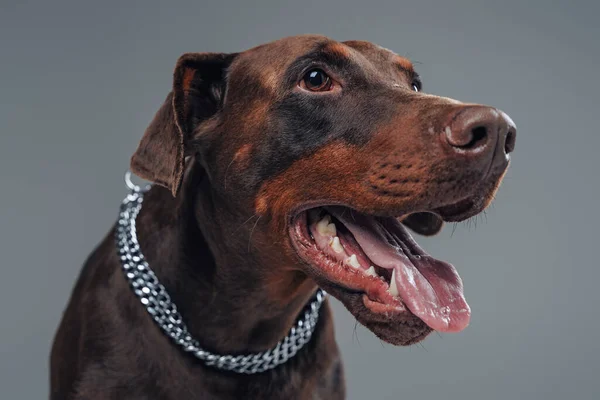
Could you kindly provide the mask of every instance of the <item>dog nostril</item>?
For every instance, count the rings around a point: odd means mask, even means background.
[[[515,147],[516,137],[516,133],[514,129],[509,129],[509,130],[506,137],[504,149],[505,149],[505,153],[507,154],[511,153],[514,149]]]
[[[484,144],[487,138],[487,127],[482,126],[472,129],[471,134],[471,140],[466,144],[460,147],[467,149],[473,149],[478,147]]]
[[[480,155],[484,157],[494,151],[503,151],[506,143],[509,149],[514,139],[514,133],[510,139],[508,133],[511,129],[515,133],[514,125],[507,116],[500,111],[491,107],[481,106],[473,106],[459,109],[453,116],[449,124],[445,129],[445,141],[456,150],[463,155]]]

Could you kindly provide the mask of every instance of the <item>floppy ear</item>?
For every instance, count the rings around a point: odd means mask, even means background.
[[[174,73],[172,90],[146,130],[131,160],[130,167],[135,174],[145,179],[169,188],[175,197],[177,193],[183,176],[185,156],[189,155],[187,146],[195,128],[203,121],[212,116],[219,110],[225,90],[225,81],[226,71],[236,54],[210,53],[186,53],[179,58]]]

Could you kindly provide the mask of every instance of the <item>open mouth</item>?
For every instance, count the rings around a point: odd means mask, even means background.
[[[353,295],[361,294],[364,306],[373,313],[390,315],[413,314],[431,329],[442,332],[459,332],[468,325],[470,318],[470,309],[464,298],[462,281],[454,267],[450,264],[432,257],[418,245],[405,227],[396,218],[369,216],[346,207],[336,206],[326,206],[303,211],[294,218],[290,230],[292,241],[298,253],[312,268],[315,275],[340,292]]]

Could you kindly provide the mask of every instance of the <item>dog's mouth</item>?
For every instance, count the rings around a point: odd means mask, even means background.
[[[302,211],[293,220],[290,229],[290,235],[295,248],[302,259],[311,266],[311,273],[319,283],[344,302],[344,297],[354,297],[352,303],[356,304],[356,296],[361,296],[364,307],[372,313],[382,315],[389,319],[399,318],[405,326],[412,316],[426,324],[412,336],[426,335],[431,329],[442,332],[459,332],[468,325],[470,318],[470,309],[464,297],[462,281],[452,264],[436,259],[424,251],[415,241],[403,224],[397,218],[370,216],[343,206],[325,206]]]

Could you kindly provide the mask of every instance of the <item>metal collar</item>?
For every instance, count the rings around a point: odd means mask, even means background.
[[[142,206],[143,196],[148,187],[143,189],[131,182],[131,175],[128,171],[125,178],[127,185],[131,191],[121,204],[116,233],[117,249],[126,278],[134,292],[154,320],[163,331],[168,336],[185,351],[192,354],[207,365],[218,369],[245,374],[260,373],[274,368],[288,361],[312,338],[319,316],[319,311],[326,295],[325,291],[318,289],[316,293],[287,335],[271,349],[258,353],[235,355],[226,355],[216,354],[201,348],[198,341],[192,338],[177,309],[166,290],[149,266],[141,252],[136,233],[136,218]]]

